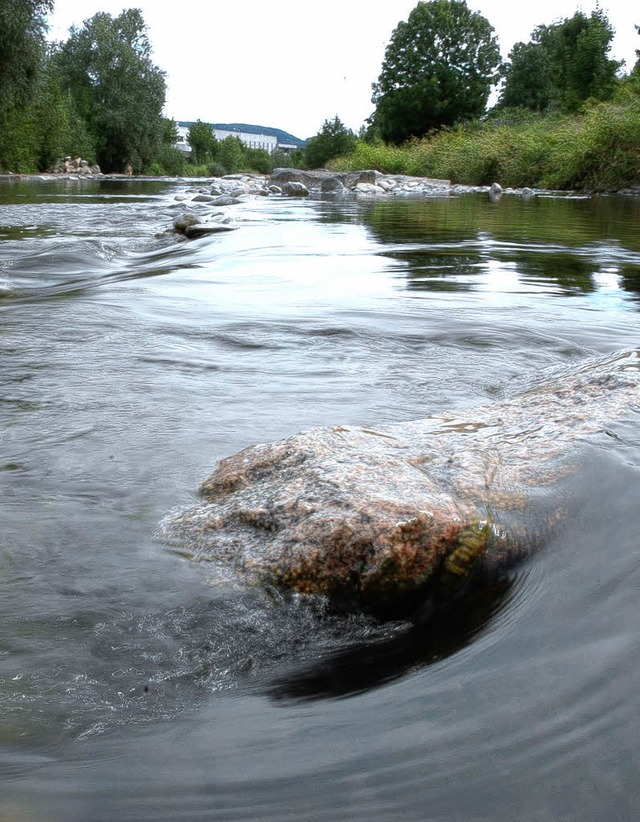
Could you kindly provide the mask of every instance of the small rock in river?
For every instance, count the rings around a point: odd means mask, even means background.
[[[193,238],[211,234],[234,230],[237,226],[236,224],[232,224],[220,222],[198,223],[187,226],[184,232],[188,238]]]
[[[187,228],[200,222],[200,218],[196,215],[192,213],[184,213],[174,219],[173,224],[174,229],[179,233],[185,233]]]

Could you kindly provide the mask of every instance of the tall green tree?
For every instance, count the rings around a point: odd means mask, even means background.
[[[311,169],[323,167],[330,159],[342,155],[346,155],[352,152],[357,141],[356,135],[342,123],[337,114],[333,120],[325,120],[317,135],[310,139],[305,148],[304,154],[306,167]]]
[[[220,141],[216,155],[216,159],[228,174],[240,171],[245,163],[245,150],[244,145],[238,137],[230,135]]]
[[[37,132],[38,156],[37,166],[39,170],[48,170],[60,159],[68,155],[79,156],[91,162],[95,161],[94,147],[85,123],[78,113],[72,96],[64,88],[57,62],[49,49],[43,64],[29,111],[30,115],[34,118]]]
[[[505,83],[500,98],[500,107],[507,108],[525,108],[535,111],[545,111],[550,107],[555,91],[552,68],[548,53],[539,42],[517,42],[509,55],[509,61],[504,71]]]
[[[217,141],[211,126],[204,122],[198,120],[189,127],[187,135],[187,142],[191,149],[193,163],[197,165],[202,165],[212,161],[216,153],[217,145]]]
[[[7,113],[13,106],[23,106],[31,100],[44,54],[43,47],[46,28],[46,14],[53,9],[53,0],[0,0],[0,116]]]
[[[484,112],[492,85],[498,81],[501,58],[493,27],[481,14],[471,11],[463,0],[433,0],[418,3],[405,22],[400,22],[394,31],[387,49],[378,81],[373,86],[372,102],[376,106],[372,122],[384,141],[399,143],[411,137],[424,135],[432,129],[451,125],[458,121],[477,117]]]
[[[52,3],[44,3],[0,0],[0,169],[27,173],[50,169],[57,159],[68,153],[80,154],[87,159],[93,159],[92,143],[70,95],[63,89],[60,76],[52,56],[52,49],[44,44],[45,23],[44,12],[51,9]]]
[[[101,12],[85,22],[81,28],[72,27],[69,40],[60,48],[59,58],[62,76],[93,138],[98,162],[104,171],[120,171],[130,162],[137,171],[153,162],[161,145],[164,126],[162,114],[166,90],[164,74],[151,60],[151,48],[145,24],[139,9],[127,9],[116,17]]]
[[[509,107],[517,106],[539,110],[553,109],[568,112],[576,112],[587,99],[610,100],[617,86],[617,72],[621,64],[608,57],[614,32],[604,12],[597,10],[587,17],[582,11],[551,26],[537,26],[528,45],[518,42],[509,56],[509,63],[505,71],[505,84],[501,93],[500,106]]]

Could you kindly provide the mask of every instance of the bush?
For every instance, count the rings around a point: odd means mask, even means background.
[[[152,176],[163,176],[166,174],[165,170],[161,164],[154,162],[144,169],[143,172],[145,175]]]
[[[226,168],[219,162],[215,161],[216,162],[209,163],[207,167],[208,175],[212,177],[220,177],[224,176],[227,172]]]
[[[271,156],[271,161],[273,168],[300,168],[304,166],[304,148],[298,148],[289,154],[281,149],[276,149]]]
[[[39,158],[40,136],[38,132],[36,118],[31,107],[22,110],[12,109],[0,122],[0,170],[24,173],[34,173],[39,171]]]
[[[156,162],[161,166],[163,170],[160,174],[165,174],[171,176],[180,176],[184,175],[187,164],[187,160],[183,152],[173,146],[167,145],[163,145],[159,150]]]
[[[216,154],[216,161],[226,169],[226,173],[231,174],[239,171],[245,166],[245,149],[243,144],[239,138],[235,136],[229,136],[219,142]]]
[[[244,154],[245,156],[245,166],[249,169],[257,172],[261,174],[269,174],[273,171],[274,165],[272,156],[265,149],[245,148]]]
[[[186,164],[184,172],[184,176],[189,177],[206,177],[210,176],[209,169],[209,165],[200,165]]]
[[[312,169],[323,167],[333,158],[341,155],[348,154],[356,147],[356,135],[344,126],[337,116],[332,121],[326,120],[317,135],[309,140],[304,150],[304,161],[305,167]]]

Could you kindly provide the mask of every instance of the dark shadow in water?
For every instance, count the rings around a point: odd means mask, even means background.
[[[344,698],[364,692],[398,679],[410,672],[438,662],[454,654],[469,644],[513,598],[516,578],[512,575],[480,581],[462,597],[441,610],[424,622],[413,626],[406,631],[391,638],[371,643],[362,643],[324,655],[310,663],[298,665],[270,681],[266,688],[267,695],[277,701],[307,701],[331,698]]]
[[[635,301],[640,300],[640,268],[636,267],[636,266],[623,264],[620,268],[621,274],[621,287],[626,291],[630,293]]]

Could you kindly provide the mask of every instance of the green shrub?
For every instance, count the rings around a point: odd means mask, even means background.
[[[230,135],[219,142],[216,154],[216,160],[226,169],[226,173],[230,174],[235,173],[241,170],[245,164],[245,149],[243,144],[238,137]]]
[[[180,176],[184,175],[187,162],[185,155],[178,149],[170,145],[163,145],[159,149],[156,161],[163,169],[161,173],[170,176]]]
[[[208,175],[212,177],[220,177],[224,176],[227,172],[226,168],[219,162],[216,161],[208,164],[207,169]]]
[[[245,164],[248,169],[263,174],[269,174],[273,171],[274,165],[272,157],[266,150],[254,148],[245,148],[244,154],[245,156]]]
[[[153,176],[165,176],[166,173],[164,167],[157,162],[153,162],[143,170],[144,175]]]
[[[306,168],[313,169],[324,167],[333,158],[345,154],[349,154],[356,145],[356,135],[341,122],[337,115],[332,121],[326,120],[318,133],[306,143],[304,154],[304,164]]]
[[[276,149],[271,156],[272,168],[301,168],[304,164],[304,148],[298,148],[289,154],[281,149]]]
[[[210,176],[209,169],[209,165],[200,165],[186,164],[184,172],[184,176],[189,177],[206,177]]]

